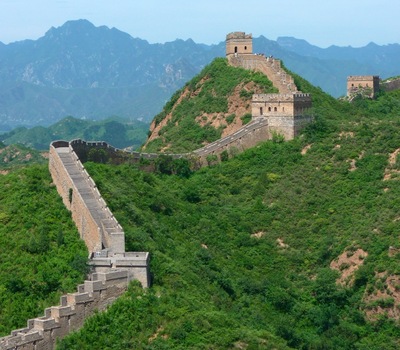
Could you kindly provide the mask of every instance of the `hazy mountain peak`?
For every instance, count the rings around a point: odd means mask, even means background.
[[[51,27],[49,31],[46,32],[45,36],[58,34],[58,35],[62,34],[67,35],[73,35],[77,33],[87,32],[92,31],[96,28],[90,21],[84,19],[81,19],[77,20],[73,20],[65,22],[62,26],[58,27]]]

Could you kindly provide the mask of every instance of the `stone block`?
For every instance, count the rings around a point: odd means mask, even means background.
[[[70,305],[74,305],[82,303],[85,303],[93,301],[93,298],[88,294],[90,293],[73,293],[67,295],[68,303]]]
[[[49,330],[60,327],[59,324],[57,324],[54,318],[36,318],[38,319],[34,319],[34,329],[37,330]]]
[[[85,281],[85,292],[90,293],[96,292],[99,291],[106,289],[106,287],[103,282],[104,281],[99,280],[97,281]]]
[[[75,314],[75,311],[70,307],[72,306],[54,306],[56,307],[51,307],[51,317],[57,320],[58,319],[62,317],[66,317]]]
[[[38,341],[42,339],[43,339],[43,337],[40,333],[39,331],[35,331],[28,333],[23,336],[23,341],[27,343],[30,342]]]

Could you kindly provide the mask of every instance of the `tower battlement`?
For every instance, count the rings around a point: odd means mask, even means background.
[[[247,34],[244,32],[233,32],[226,35],[226,56],[235,55],[252,54],[252,34]]]

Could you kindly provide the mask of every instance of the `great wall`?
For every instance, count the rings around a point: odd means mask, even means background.
[[[65,295],[60,298],[60,305],[47,308],[43,317],[28,320],[26,328],[15,330],[8,336],[0,338],[0,350],[53,350],[57,340],[80,328],[86,318],[90,316],[97,310],[102,311],[125,291],[130,281],[137,280],[145,287],[150,287],[149,252],[126,252],[124,231],[109,209],[92,179],[83,166],[89,152],[94,149],[103,151],[109,156],[123,160],[127,155],[126,151],[119,150],[103,142],[87,142],[80,140],[68,141],[55,141],[50,145],[49,168],[51,175],[64,204],[69,210],[81,237],[86,243],[89,253],[89,261],[92,271],[85,283],[77,287],[77,292]],[[259,71],[267,75],[279,92],[278,94],[253,95],[252,104],[252,120],[233,134],[209,144],[202,148],[186,154],[172,154],[172,158],[195,157],[201,165],[207,164],[206,160],[209,155],[217,156],[226,151],[239,152],[254,146],[261,142],[272,138],[273,134],[281,134],[288,140],[293,139],[312,118],[307,114],[311,106],[311,96],[298,91],[291,76],[282,69],[279,59],[252,54],[252,36],[241,32],[227,34],[226,47],[226,56],[231,65]],[[158,158],[158,154],[150,153],[130,152],[129,157],[137,160]]]

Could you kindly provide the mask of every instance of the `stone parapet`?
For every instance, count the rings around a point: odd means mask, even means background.
[[[28,349],[37,350],[53,350],[57,339],[61,339],[67,335],[73,330],[79,329],[83,324],[85,319],[90,316],[97,310],[101,311],[105,309],[123,293],[125,292],[129,282],[129,272],[126,270],[116,270],[108,272],[91,274],[91,280],[84,281],[83,288],[78,288],[78,292],[65,295],[60,298],[60,305],[47,308],[44,316],[29,320],[26,328],[12,331],[10,335],[0,339],[0,350],[24,350]]]

